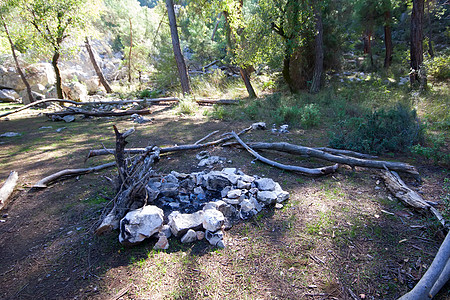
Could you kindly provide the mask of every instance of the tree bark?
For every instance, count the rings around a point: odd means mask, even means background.
[[[423,28],[424,6],[424,0],[413,0],[413,5],[411,15],[411,25],[410,48],[410,64],[411,68],[410,81],[413,85],[416,81],[420,81],[420,77],[419,72],[421,65],[423,61]]]
[[[171,34],[173,48],[175,59],[177,64],[183,95],[191,94],[190,84],[185,62],[183,55],[181,51],[179,38],[173,2],[172,0],[166,0],[166,5],[168,13],[169,23]]]
[[[50,118],[53,116],[57,116],[62,117],[69,115],[81,114],[87,116],[97,117],[124,116],[136,114],[141,115],[147,115],[152,113],[152,111],[148,109],[140,110],[113,111],[89,111],[77,108],[68,108],[70,109],[64,111],[52,113],[45,113],[46,116]]]
[[[316,2],[314,6],[315,25],[316,29],[315,44],[315,60],[313,76],[310,91],[312,93],[318,93],[320,89],[321,84],[321,80],[323,69],[324,52],[323,45],[323,26],[321,13],[320,8],[316,7],[319,5]]]
[[[7,204],[9,200],[9,198],[13,192],[18,180],[18,174],[16,171],[12,171],[3,185],[0,189],[0,210],[4,208]]]
[[[432,42],[432,13],[430,10],[430,0],[428,0],[427,2],[426,0],[428,15],[427,13],[428,19],[428,52],[431,58],[435,57],[434,56],[434,52]]]
[[[385,49],[385,53],[384,68],[389,68],[391,64],[392,60],[393,44],[392,44],[391,23],[391,13],[388,9],[384,14],[385,22],[384,29]]]
[[[26,87],[27,92],[29,99],[30,103],[34,102],[34,101],[31,88],[20,66],[15,50],[14,44],[12,41],[6,22],[2,15],[0,16],[4,27],[7,38],[10,44],[11,49],[13,58],[15,62],[18,73]]]
[[[60,54],[58,49],[55,49],[54,56],[53,54],[52,61],[52,65],[54,69],[56,78],[56,84],[57,98],[61,99],[65,98],[63,97],[62,86],[62,81],[60,71],[58,65],[58,61],[60,57]]]
[[[128,58],[128,80],[130,84],[131,82],[131,68],[132,50],[133,44],[132,25],[131,18],[129,18],[130,32],[130,46]]]
[[[249,75],[247,71],[247,68],[244,68],[240,67],[239,69],[241,77],[243,80],[250,98],[257,98],[257,96],[251,84]]]
[[[105,78],[103,74],[103,73],[98,65],[93,52],[91,46],[89,42],[89,39],[86,35],[85,41],[85,45],[87,50],[92,64],[97,75],[98,76],[101,83],[104,87],[107,93],[112,93],[112,90],[109,84]]]

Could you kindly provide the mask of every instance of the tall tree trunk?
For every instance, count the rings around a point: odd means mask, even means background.
[[[191,92],[188,74],[187,71],[183,55],[181,51],[175,15],[173,1],[171,0],[166,0],[166,5],[168,13],[169,23],[171,34],[173,49],[176,62],[180,78],[183,95],[190,94]]]
[[[85,45],[87,50],[92,64],[96,73],[99,78],[100,82],[104,87],[107,92],[108,93],[112,93],[112,90],[109,84],[104,77],[103,73],[97,63],[93,52],[91,46],[89,42],[89,39],[86,35],[85,40]]]
[[[128,58],[128,80],[130,84],[131,82],[131,69],[132,51],[133,44],[132,25],[131,18],[129,18],[130,30],[130,46]]]
[[[323,69],[324,52],[323,45],[323,26],[321,13],[320,9],[316,3],[314,7],[315,25],[316,29],[315,44],[315,60],[313,76],[310,91],[312,93],[318,93],[320,89],[321,84],[321,80]]]
[[[426,1],[428,13],[428,52],[431,58],[435,57],[434,56],[434,52],[432,42],[432,14],[430,10],[430,0]]]
[[[15,50],[14,44],[10,36],[10,34],[6,23],[2,15],[1,17],[0,15],[7,38],[10,44],[12,55],[16,65],[16,67],[23,83],[25,84],[30,103],[34,101],[31,88],[20,66]]]
[[[385,48],[385,55],[384,66],[385,68],[389,68],[391,64],[392,60],[393,46],[392,42],[391,25],[391,13],[388,9],[384,14],[385,22],[384,28]]]
[[[52,65],[54,69],[56,78],[56,84],[57,98],[59,99],[63,99],[62,85],[62,81],[60,71],[58,65],[58,61],[60,57],[59,49],[55,49],[54,54],[52,58]]]
[[[372,30],[368,29],[367,29],[364,34],[363,41],[364,39],[364,54],[368,54],[370,61],[372,71],[374,68],[373,58],[371,44],[372,34]]]
[[[291,55],[289,50],[287,49],[286,48],[285,55],[285,56],[283,60],[283,67],[282,72],[283,78],[288,86],[290,90],[291,93],[295,91],[294,90],[292,79],[290,75],[290,67]]]
[[[421,65],[423,61],[423,28],[424,6],[424,0],[413,0],[413,6],[411,14],[411,26],[410,49],[410,64],[412,70],[410,76],[410,81],[413,85],[416,81],[420,81],[419,71]]]
[[[247,70],[249,69],[245,68],[242,68],[240,67],[239,69],[241,77],[243,80],[250,98],[257,98],[257,96],[251,84],[249,75]]]

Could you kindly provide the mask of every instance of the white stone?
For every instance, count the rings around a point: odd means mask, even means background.
[[[9,89],[3,89],[1,90],[0,91],[0,101],[9,102],[14,102],[20,97],[18,93],[13,90]]]
[[[231,190],[228,192],[226,197],[231,199],[235,199],[240,197],[242,193],[243,192],[239,189],[233,189],[235,190]]]
[[[224,168],[223,167],[222,172],[228,175],[232,175],[236,174],[237,169],[235,168]]]
[[[87,101],[87,95],[88,95],[87,91],[86,86],[78,82],[69,82],[71,83],[63,84],[62,87],[63,91],[67,96],[67,98],[71,100],[84,102]]]
[[[268,178],[262,178],[255,181],[256,187],[261,191],[271,191],[275,190],[275,183],[272,179]]]
[[[197,234],[195,230],[189,229],[186,233],[181,239],[181,242],[184,243],[191,243],[197,240]]]
[[[119,239],[120,243],[125,244],[135,244],[140,242],[158,232],[159,232],[162,226],[164,214],[162,210],[156,206],[148,205],[140,209],[129,211],[125,216],[120,222],[120,232]]]
[[[237,188],[240,189],[249,189],[251,188],[251,184],[252,183],[248,182],[242,180],[238,180],[237,183]]]
[[[175,236],[179,237],[183,235],[190,229],[197,230],[195,229],[200,229],[202,228],[203,216],[204,211],[198,211],[192,214],[178,214],[173,217],[171,222],[169,223],[172,232]]]
[[[277,200],[277,195],[275,192],[269,191],[258,191],[257,196],[257,200],[260,201],[266,205],[268,205],[276,202]]]
[[[215,209],[209,209],[205,211],[204,211],[202,224],[204,229],[209,231],[214,232],[218,230],[223,226],[224,222],[225,219],[223,213]]]

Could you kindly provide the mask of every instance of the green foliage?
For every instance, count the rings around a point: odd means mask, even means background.
[[[355,117],[340,121],[334,130],[329,141],[330,146],[336,148],[353,150],[365,153],[372,153],[379,154],[389,152],[406,152],[411,147],[423,139],[423,128],[418,119],[415,111],[401,105],[395,107],[390,109],[380,109],[368,114],[363,117]]]
[[[431,134],[427,136],[425,146],[418,144],[411,147],[411,152],[419,156],[423,157],[427,159],[432,159],[436,165],[437,164],[450,165],[450,154],[445,149],[445,134],[441,134],[437,135]]]
[[[444,54],[442,55],[436,56],[432,59],[429,60],[425,62],[427,69],[428,74],[439,80],[448,80],[450,77],[450,54]]]
[[[447,178],[444,178],[443,186],[443,190],[444,192],[441,198],[443,204],[443,209],[442,211],[445,219],[448,220],[450,219],[450,179],[449,177],[445,177]]]
[[[321,116],[319,107],[315,104],[311,103],[304,106],[301,110],[301,123],[303,127],[308,128],[316,126],[319,124]]]
[[[198,104],[193,100],[189,98],[184,98],[186,99],[181,99],[178,104],[178,113],[181,114],[191,115],[195,114],[198,110]]]

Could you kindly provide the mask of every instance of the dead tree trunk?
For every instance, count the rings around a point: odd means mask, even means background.
[[[131,18],[129,18],[130,32],[130,47],[128,57],[128,80],[130,84],[131,82],[131,66],[132,54],[133,40],[132,23]]]
[[[103,74],[103,73],[98,65],[93,52],[91,46],[89,42],[89,39],[86,35],[85,41],[85,45],[87,50],[92,64],[96,73],[99,78],[100,82],[103,86],[105,89],[107,93],[112,93],[112,90],[109,84],[106,80]]]
[[[391,13],[388,9],[384,14],[385,22],[384,29],[385,49],[385,53],[384,68],[388,69],[390,67],[392,60],[393,45],[392,43],[391,22]]]
[[[240,67],[239,69],[241,77],[243,80],[250,98],[257,98],[256,92],[254,90],[252,85],[250,81],[250,78],[248,73],[247,68],[244,68]]]
[[[174,55],[176,61],[180,79],[183,95],[191,94],[190,84],[185,62],[183,55],[181,51],[179,38],[173,2],[172,0],[166,0],[166,4],[168,15],[172,41]]]

